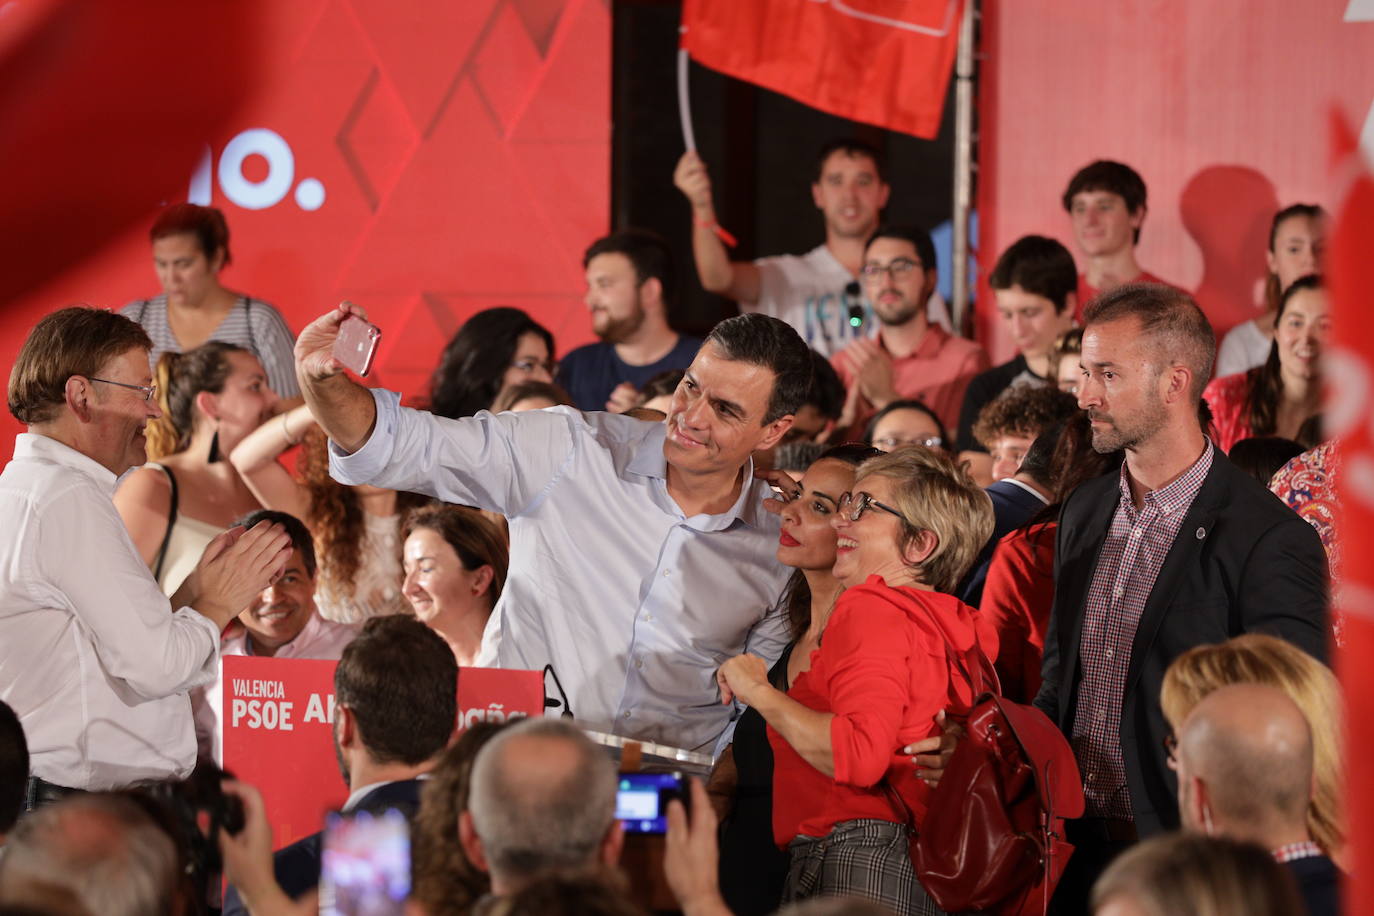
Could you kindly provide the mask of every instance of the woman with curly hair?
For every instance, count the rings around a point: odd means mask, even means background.
[[[230,460],[263,507],[285,512],[305,521],[314,537],[319,566],[315,603],[322,617],[338,622],[354,624],[375,616],[411,612],[402,592],[401,532],[412,511],[429,502],[428,497],[363,485],[347,486],[336,482],[329,476],[327,440],[304,405],[269,420],[243,440],[230,455]],[[304,444],[297,466],[298,480],[277,459],[296,444]]]

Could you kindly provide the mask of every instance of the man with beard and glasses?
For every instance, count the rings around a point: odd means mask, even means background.
[[[446,748],[455,726],[458,667],[451,650],[435,631],[410,616],[393,615],[368,619],[359,633],[344,649],[334,676],[335,706],[333,726],[336,757],[351,794],[341,809],[345,814],[363,812],[376,816],[394,808],[410,819],[418,810],[423,777],[433,768]],[[322,834],[317,832],[279,850],[274,857],[275,878],[283,891],[294,899],[319,884]],[[230,886],[225,896],[223,916],[249,912],[236,888]]]
[[[1085,912],[1088,890],[1109,861],[1137,839],[1179,828],[1176,776],[1168,765],[1164,743],[1169,731],[1159,700],[1164,672],[1174,658],[1194,646],[1222,641],[1245,632],[1266,632],[1290,641],[1319,659],[1326,659],[1328,634],[1325,555],[1312,528],[1227,459],[1203,434],[1197,406],[1215,359],[1214,331],[1188,294],[1159,284],[1133,284],[1105,293],[1086,309],[1078,400],[1091,420],[1093,449],[1101,453],[1125,450],[1121,472],[1089,481],[1067,498],[1061,513],[1055,556],[1055,597],[1045,643],[1042,686],[1035,702],[1071,739],[1087,799],[1086,816],[1069,824],[1068,837],[1078,847],[1055,898],[1058,912]]]
[[[811,353],[787,323],[761,315],[741,315],[716,324],[673,394],[665,422],[560,407],[449,420],[400,406],[397,392],[366,388],[346,377],[331,353],[344,317],[361,311],[348,302],[308,325],[297,342],[298,371],[313,414],[330,437],[331,473],[339,482],[397,488],[499,513],[510,519],[511,549],[508,579],[484,633],[478,665],[534,670],[553,664],[580,724],[598,731],[710,752],[729,724],[730,709],[721,705],[714,674],[722,662],[745,651],[774,660],[787,641],[787,623],[777,603],[788,573],[775,559],[780,520],[764,505],[774,491],[753,474],[752,452],[774,446],[791,427],[811,385]]]
[[[853,341],[832,362],[851,395],[845,419],[853,421],[847,439],[858,439],[873,415],[895,400],[920,400],[932,409],[947,428],[955,426],[967,387],[973,377],[988,367],[988,359],[981,347],[971,341],[956,337],[930,322],[925,306],[938,282],[934,245],[925,231],[915,227],[887,226],[879,228],[867,244],[860,276],[879,323],[875,335]]]
[[[668,314],[674,289],[672,253],[662,238],[648,231],[632,229],[618,232],[592,243],[582,259],[587,281],[586,304],[592,316],[592,330],[601,341],[574,349],[560,362],[557,380],[579,409],[622,413],[637,405],[639,388],[664,371],[687,368],[702,343],[699,339],[677,334],[669,325]]]

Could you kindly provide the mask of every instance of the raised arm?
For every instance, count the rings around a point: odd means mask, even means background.
[[[375,403],[369,390],[348,377],[332,353],[342,321],[351,314],[366,319],[366,312],[351,303],[343,302],[340,306],[307,325],[295,343],[296,372],[303,396],[310,411],[329,437],[340,450],[350,454],[365,444],[372,432],[376,419]]]
[[[284,512],[304,521],[307,502],[304,489],[278,461],[281,454],[298,443],[316,423],[307,406],[302,405],[288,412],[272,417],[242,440],[230,455],[230,461],[256,499],[266,508]]]
[[[693,252],[700,282],[706,290],[726,296],[740,303],[752,304],[758,301],[760,294],[760,277],[758,268],[752,262],[732,262],[724,244],[716,232],[717,222],[709,176],[704,163],[696,152],[688,150],[681,158],[674,173],[674,183],[689,201],[693,216]]]

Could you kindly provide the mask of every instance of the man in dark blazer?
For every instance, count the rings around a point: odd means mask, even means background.
[[[1328,636],[1325,557],[1315,532],[1288,508],[1239,470],[1203,435],[1196,410],[1215,357],[1215,338],[1206,318],[1186,293],[1155,284],[1134,284],[1104,294],[1086,312],[1079,405],[1088,412],[1096,451],[1126,451],[1122,471],[1081,485],[1064,503],[1057,535],[1055,593],[1042,666],[1043,684],[1034,704],[1055,721],[1073,745],[1087,799],[1087,816],[1070,825],[1070,838],[1078,847],[1056,895],[1057,912],[1083,912],[1092,882],[1112,858],[1140,837],[1179,827],[1175,780],[1164,747],[1169,731],[1158,700],[1163,676],[1170,662],[1185,650],[1247,632],[1267,632],[1289,640],[1324,661]]]
[[[433,630],[409,616],[387,616],[368,620],[357,637],[345,647],[334,677],[335,699],[334,735],[337,755],[351,794],[342,809],[345,814],[361,812],[378,815],[394,807],[410,820],[418,809],[423,775],[433,768],[446,748],[456,721],[457,666],[451,649]],[[279,850],[274,857],[274,872],[281,889],[293,899],[317,886],[321,875],[322,833],[317,832]],[[224,916],[249,912],[235,887],[231,885],[224,896]]]

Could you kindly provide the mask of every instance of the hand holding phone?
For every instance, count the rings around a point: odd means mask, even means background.
[[[687,779],[681,772],[653,773],[636,772],[620,774],[616,803],[616,818],[621,820],[624,831],[630,833],[664,834],[667,828],[667,808],[669,801],[676,799],[689,807],[691,800]]]
[[[402,916],[410,889],[411,864],[409,826],[404,816],[394,808],[373,816],[366,811],[348,815],[331,815],[327,818],[323,841],[319,906],[320,913],[337,916]]]
[[[348,314],[340,324],[333,348],[332,355],[338,363],[360,376],[367,376],[372,366],[381,337],[381,330],[358,315]]]

